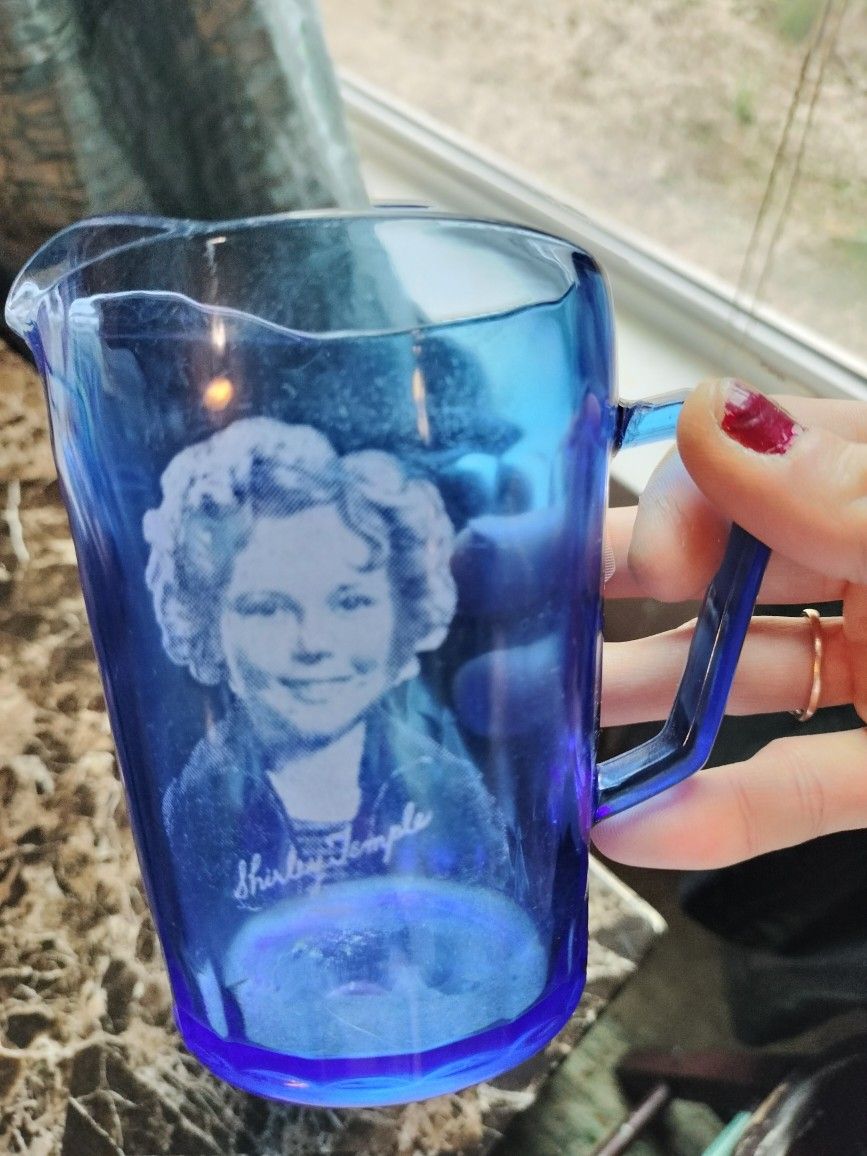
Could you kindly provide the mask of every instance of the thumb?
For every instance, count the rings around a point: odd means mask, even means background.
[[[678,425],[678,448],[685,468],[707,499],[724,515],[788,558],[825,574],[855,582],[867,582],[867,447],[818,425],[805,426],[770,399],[733,378],[700,384],[685,402]]]

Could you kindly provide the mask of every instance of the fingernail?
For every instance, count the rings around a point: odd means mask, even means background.
[[[736,379],[726,379],[722,384],[724,392],[724,408],[720,424],[723,432],[744,447],[756,453],[781,455],[786,453],[803,428],[784,410],[767,397],[751,389]]]

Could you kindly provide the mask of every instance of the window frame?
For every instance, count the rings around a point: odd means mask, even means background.
[[[702,270],[690,266],[643,238],[574,200],[563,197],[480,146],[356,76],[341,69],[340,82],[348,123],[368,174],[384,176],[388,187],[411,199],[469,215],[507,219],[559,235],[587,249],[601,263],[611,285],[616,309],[628,312],[658,336],[718,365],[720,373],[742,377],[770,392],[798,392],[814,396],[867,400],[867,367],[860,360],[762,305],[748,310],[734,299],[732,289]]]

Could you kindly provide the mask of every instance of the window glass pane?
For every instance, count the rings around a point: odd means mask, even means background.
[[[598,216],[642,234],[683,262],[726,282],[747,308],[757,301],[843,349],[846,355],[867,362],[867,4],[862,0],[635,0],[618,4],[600,0],[320,0],[335,63],[484,145]]]

